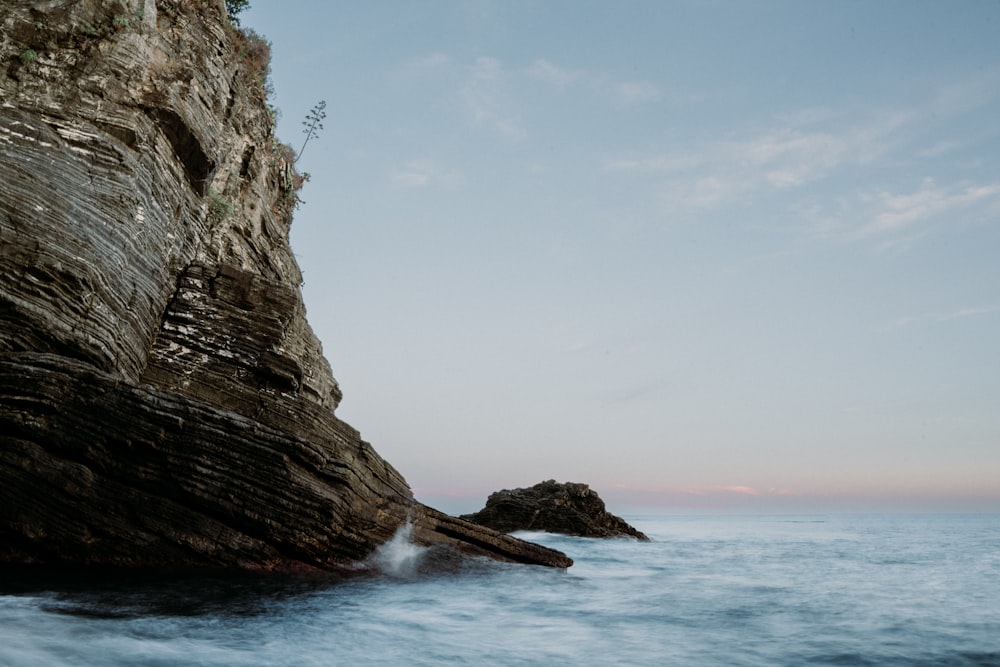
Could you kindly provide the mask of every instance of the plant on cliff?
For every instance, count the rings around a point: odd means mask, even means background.
[[[295,156],[293,161],[297,162],[310,140],[318,137],[318,133],[323,129],[322,121],[327,117],[325,112],[326,102],[322,99],[310,111],[303,122],[304,129],[303,131],[306,136],[302,146],[299,151]]]
[[[298,194],[305,183],[310,180],[310,173],[300,172],[294,166],[311,139],[316,139],[323,128],[323,121],[326,116],[326,102],[322,99],[310,111],[303,122],[305,139],[298,153],[290,146],[279,141],[276,137],[272,137],[272,152],[283,192],[284,209],[286,213],[304,203]],[[244,60],[257,82],[271,118],[272,130],[276,129],[279,111],[267,101],[275,93],[270,77],[271,43],[255,31],[249,28],[238,27],[232,31],[239,57]],[[231,16],[247,7],[247,0],[227,1],[227,8]],[[239,25],[238,21],[234,20],[234,25]]]
[[[295,150],[287,144],[281,142],[275,138],[272,145],[272,152],[279,169],[280,186],[284,194],[283,200],[289,211],[306,202],[299,197],[299,193],[306,182],[310,180],[310,174],[306,172],[299,173],[295,166]]]
[[[265,99],[273,94],[273,85],[270,80],[271,43],[255,31],[248,28],[242,28],[234,32],[239,51],[239,56],[246,61],[260,86]]]
[[[128,30],[134,19],[137,26],[141,26],[141,22],[143,18],[144,14],[141,8],[132,11],[131,16],[123,14],[117,14],[107,21],[96,25],[87,25],[82,32],[89,37],[103,39]]]
[[[221,194],[210,188],[207,196],[208,204],[207,219],[210,224],[215,225],[225,220],[232,215],[234,208],[232,201]]]
[[[225,3],[230,20],[234,25],[239,26],[240,22],[238,16],[241,13],[249,7],[249,0],[226,0]]]

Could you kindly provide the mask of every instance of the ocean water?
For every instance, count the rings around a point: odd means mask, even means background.
[[[0,572],[0,665],[147,665],[151,666],[212,665],[698,665],[905,665],[928,666],[1000,665],[1000,515],[819,515],[815,516],[724,516],[625,517],[655,541],[597,540],[533,533],[523,535],[569,553],[577,563],[567,571],[465,559],[413,546],[402,533],[356,575],[337,577],[35,575],[21,571]]]

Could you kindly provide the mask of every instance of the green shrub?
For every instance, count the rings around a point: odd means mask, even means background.
[[[235,25],[239,27],[240,23],[238,15],[249,7],[249,0],[227,0],[225,2],[230,21]]]
[[[26,65],[32,62],[37,59],[37,53],[31,49],[27,49],[20,54],[19,58],[22,64]]]
[[[236,38],[239,50],[239,54],[248,64],[254,74],[264,93],[265,99],[274,92],[270,78],[271,43],[259,34],[251,29],[241,29],[236,31]]]
[[[234,208],[233,204],[228,198],[212,189],[209,189],[207,197],[208,201],[208,207],[207,220],[210,224],[214,225],[222,222],[232,215]]]

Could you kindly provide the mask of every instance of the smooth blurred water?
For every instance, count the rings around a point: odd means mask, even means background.
[[[577,562],[567,571],[457,559],[414,547],[402,536],[371,559],[382,571],[335,579],[294,577],[45,576],[8,571],[0,574],[0,665],[708,665],[1000,665],[1000,515],[879,516],[627,517],[655,541],[596,540],[532,533],[524,536],[568,552]]]

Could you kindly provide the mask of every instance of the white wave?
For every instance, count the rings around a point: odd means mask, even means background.
[[[408,578],[416,575],[421,561],[427,549],[413,542],[413,525],[408,519],[405,524],[399,527],[391,539],[379,547],[373,554],[370,561],[378,570],[393,577]]]

